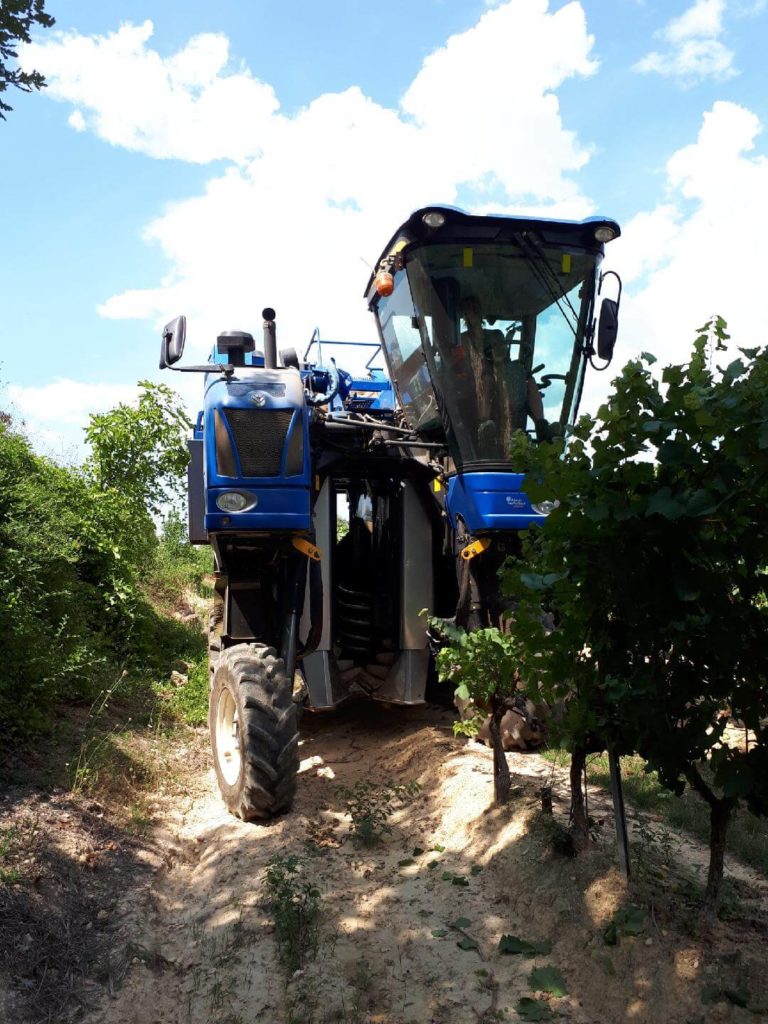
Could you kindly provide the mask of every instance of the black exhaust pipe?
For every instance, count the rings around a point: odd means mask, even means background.
[[[276,340],[275,309],[268,307],[261,312],[264,320],[263,329],[264,352],[265,368],[276,368],[278,364],[277,361],[277,347]]]

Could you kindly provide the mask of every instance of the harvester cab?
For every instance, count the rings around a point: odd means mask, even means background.
[[[316,328],[301,359],[293,348],[278,353],[274,309],[263,311],[263,354],[245,331],[223,332],[204,366],[176,367],[184,348],[185,318],[170,322],[163,335],[160,365],[204,374],[204,404],[190,441],[189,484],[190,540],[213,547],[215,580],[210,636],[210,726],[216,772],[225,803],[240,818],[264,818],[289,808],[298,770],[297,706],[328,710],[355,694],[386,703],[423,704],[431,663],[424,610],[471,629],[500,622],[503,610],[496,569],[518,543],[518,530],[546,520],[550,503],[531,504],[524,491],[524,477],[509,460],[512,436],[522,429],[541,442],[566,433],[576,417],[587,366],[607,367],[615,344],[620,282],[612,299],[599,269],[605,244],[620,233],[616,222],[602,218],[573,222],[468,215],[445,206],[418,210],[397,230],[380,257],[365,294],[379,330],[379,342],[357,344],[365,369],[350,374],[328,352],[345,361],[350,343],[322,339]],[[337,510],[346,504],[348,529],[342,529]]]
[[[578,223],[491,216],[470,216],[448,207],[418,210],[401,226],[383,252],[367,290],[369,305],[375,316],[386,360],[406,422],[421,439],[447,445],[446,475],[449,481],[446,509],[454,528],[459,519],[470,532],[520,529],[546,513],[530,505],[520,491],[522,480],[508,460],[513,433],[522,429],[541,441],[564,435],[576,417],[588,362],[602,370],[610,363],[616,338],[618,299],[603,298],[599,325],[595,323],[595,304],[603,282],[599,270],[605,242],[619,236],[616,222],[599,217]]]

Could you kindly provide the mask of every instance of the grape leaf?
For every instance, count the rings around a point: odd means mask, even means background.
[[[546,1002],[528,997],[523,997],[517,1003],[515,1009],[520,1019],[524,1021],[536,1022],[552,1020],[552,1011]]]
[[[543,991],[559,997],[567,994],[567,987],[564,978],[558,969],[552,966],[548,966],[534,969],[531,973],[528,980],[529,984],[534,991]]]
[[[521,939],[513,935],[504,935],[500,938],[498,949],[499,953],[512,955],[517,954],[521,954],[529,958],[532,958],[538,955],[547,955],[551,952],[552,944],[550,940],[546,939],[540,942],[533,942]]]

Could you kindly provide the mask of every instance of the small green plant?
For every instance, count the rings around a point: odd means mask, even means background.
[[[606,945],[613,946],[618,944],[621,936],[637,937],[645,930],[645,911],[639,907],[630,905],[619,909],[603,932],[603,940]]]
[[[101,721],[108,709],[117,689],[127,674],[124,670],[112,683],[101,692],[90,708],[86,722],[77,759],[71,772],[71,788],[74,793],[86,792],[96,784],[100,770],[108,759],[110,747],[116,733],[116,728],[101,733]]]
[[[275,855],[267,864],[265,882],[269,902],[274,920],[279,960],[288,974],[292,974],[303,967],[309,958],[316,955],[319,943],[319,927],[321,891],[317,885],[301,878],[301,863],[296,855]]]
[[[521,686],[518,668],[517,644],[514,636],[493,627],[467,632],[437,617],[428,617],[429,628],[443,643],[435,661],[440,681],[454,683],[456,703],[473,701],[471,717],[454,724],[454,733],[475,736],[489,715],[490,736],[494,755],[494,796],[497,805],[508,803],[511,790],[511,779],[501,737],[501,721]]]
[[[378,783],[360,779],[353,787],[341,787],[338,792],[346,812],[351,818],[350,834],[354,841],[364,846],[374,846],[380,842],[385,834],[391,834],[392,830],[389,819],[398,806],[406,803],[420,792],[421,786],[415,781],[403,784],[395,784],[389,781]]]
[[[487,716],[480,711],[476,711],[468,717],[455,720],[453,724],[453,732],[455,736],[465,736],[469,738],[474,738],[480,730]]]
[[[11,866],[7,866],[7,861],[14,845],[14,842],[17,836],[17,830],[13,828],[9,828],[0,832],[0,884],[11,884],[19,879],[20,873],[17,868]]]
[[[191,665],[187,674],[187,682],[174,691],[169,702],[169,711],[189,725],[194,726],[204,725],[208,718],[210,684],[207,652],[197,658]]]

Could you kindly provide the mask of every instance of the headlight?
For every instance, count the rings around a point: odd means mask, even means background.
[[[249,495],[235,491],[230,491],[218,495],[216,499],[216,504],[219,509],[224,512],[241,512],[256,505],[258,500],[255,495]]]
[[[535,513],[542,515],[549,515],[554,510],[560,506],[559,500],[549,501],[550,500],[545,500],[538,503],[532,503],[531,507]]]
[[[597,241],[604,243],[612,241],[616,236],[616,232],[614,228],[608,225],[604,225],[597,227],[594,233]]]

